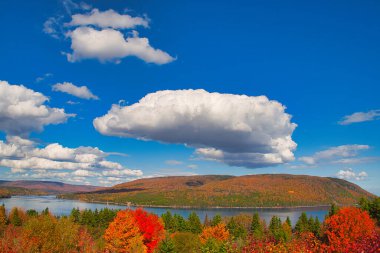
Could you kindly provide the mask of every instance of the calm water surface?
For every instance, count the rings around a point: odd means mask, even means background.
[[[295,224],[302,212],[306,212],[308,216],[312,215],[313,217],[317,216],[321,222],[323,220],[328,211],[328,208],[287,208],[275,209],[271,208],[261,209],[231,209],[227,208],[217,209],[190,209],[168,208],[150,208],[146,207],[145,210],[160,215],[169,210],[174,214],[179,214],[186,217],[193,211],[194,211],[198,214],[202,221],[207,213],[209,218],[217,214],[224,216],[233,216],[242,213],[251,215],[255,212],[259,213],[260,217],[269,222],[273,215],[280,217],[284,221],[288,215],[291,220],[293,225]],[[126,208],[125,206],[83,202],[75,200],[58,199],[54,196],[13,196],[12,198],[6,199],[0,199],[0,204],[4,203],[8,211],[13,207],[20,207],[26,210],[29,209],[34,209],[40,212],[47,207],[53,214],[58,216],[65,215],[69,215],[73,208],[86,209],[101,209],[107,207],[111,209],[122,209]]]

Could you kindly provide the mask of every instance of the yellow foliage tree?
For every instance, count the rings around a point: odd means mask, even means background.
[[[212,227],[208,227],[204,228],[200,236],[200,239],[202,243],[206,243],[208,240],[212,238],[217,240],[218,241],[226,241],[229,237],[229,232],[226,228],[225,224],[221,223],[220,223],[217,225]]]

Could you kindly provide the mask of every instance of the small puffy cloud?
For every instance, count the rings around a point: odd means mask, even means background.
[[[292,117],[285,112],[285,107],[277,101],[270,100],[264,96],[253,97],[242,95],[211,93],[204,90],[167,90],[148,94],[137,103],[129,106],[113,105],[110,111],[105,115],[94,120],[94,126],[101,134],[136,138],[144,140],[154,140],[169,143],[179,143],[196,148],[196,153],[203,158],[226,163],[232,165],[254,168],[276,165],[294,160],[293,151],[296,147],[296,143],[290,138],[297,125],[290,121]]]
[[[298,160],[303,162],[309,165],[313,165],[325,162],[340,163],[353,163],[358,158],[351,158],[357,156],[360,151],[364,150],[368,150],[370,147],[367,145],[361,145],[356,144],[352,145],[343,145],[334,147],[321,151],[317,152],[311,156],[304,156],[299,158]]]
[[[74,62],[84,59],[97,59],[102,62],[112,61],[114,62],[118,62],[123,58],[130,56],[138,57],[148,63],[165,64],[174,60],[174,58],[167,53],[159,49],[156,49],[151,46],[148,39],[139,37],[137,32],[133,32],[133,36],[125,38],[122,32],[112,29],[107,29],[99,30],[89,27],[79,27],[70,32],[66,35],[71,39],[71,48],[73,52],[66,54],[69,61]]]
[[[197,169],[198,167],[199,166],[195,164],[194,164],[187,165],[188,168],[193,169]]]
[[[92,99],[96,100],[99,99],[99,98],[90,91],[87,86],[81,86],[79,87],[69,82],[65,82],[63,83],[58,83],[52,86],[53,91],[57,91],[62,92],[78,97],[78,98],[87,99],[87,100]]]
[[[152,47],[148,38],[140,37],[136,29],[142,27],[149,28],[149,19],[146,17],[136,17],[126,14],[121,14],[111,9],[104,11],[94,8],[90,12],[84,13],[71,14],[71,10],[83,10],[85,5],[76,3],[68,0],[63,2],[67,12],[71,17],[71,21],[65,24],[61,21],[65,18],[61,16],[51,17],[44,23],[43,31],[53,37],[58,39],[63,35],[71,41],[71,52],[63,52],[69,62],[77,62],[86,59],[96,59],[102,62],[110,62],[119,63],[124,57],[134,56],[148,63],[152,63],[160,65],[172,62],[176,59],[162,50]],[[89,10],[88,5],[85,9]]]
[[[33,131],[41,131],[45,125],[65,123],[69,117],[76,116],[73,114],[66,114],[64,109],[56,108],[52,108],[44,104],[48,101],[48,98],[39,92],[36,92],[21,85],[12,85],[5,81],[0,81],[0,131],[3,131],[11,135],[25,135]]]
[[[357,112],[350,115],[344,116],[344,118],[339,122],[338,123],[342,125],[347,125],[355,123],[364,122],[368,121],[379,120],[380,118],[380,110],[370,110],[372,111],[364,112]]]
[[[146,18],[138,17],[133,17],[127,14],[120,14],[111,9],[106,11],[100,11],[95,8],[90,13],[82,14],[78,14],[72,15],[72,21],[65,25],[72,26],[86,26],[91,25],[96,26],[102,28],[127,29],[134,28],[138,26],[148,27],[150,21]]]
[[[368,174],[364,171],[362,171],[358,173],[354,172],[351,168],[350,168],[343,170],[339,170],[336,175],[338,178],[348,180],[353,180],[360,181],[365,180],[368,176]]]

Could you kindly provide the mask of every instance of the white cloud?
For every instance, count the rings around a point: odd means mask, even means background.
[[[368,145],[362,145],[354,144],[352,145],[343,145],[329,148],[329,149],[317,152],[314,155],[301,157],[297,160],[299,160],[309,165],[314,165],[320,163],[326,162],[339,163],[352,163],[355,161],[351,158],[357,156],[359,151],[366,150],[370,148]]]
[[[291,123],[291,116],[285,112],[285,107],[277,101],[269,100],[266,96],[251,97],[243,95],[212,93],[202,90],[166,90],[148,94],[137,103],[127,106],[113,105],[110,111],[105,115],[94,120],[94,126],[101,134],[136,138],[144,140],[154,140],[169,143],[180,143],[197,148],[196,153],[204,158],[224,162],[228,164],[253,168],[282,164],[294,160],[293,151],[296,147],[296,143],[290,138],[297,124]]]
[[[142,27],[149,28],[149,19],[146,17],[133,17],[127,14],[120,14],[112,9],[104,11],[100,11],[95,8],[90,11],[92,12],[71,14],[72,10],[83,10],[85,5],[67,0],[63,2],[67,13],[72,17],[69,23],[63,24],[63,16],[50,17],[44,24],[43,31],[53,37],[58,39],[63,35],[71,41],[71,52],[62,52],[67,58],[68,62],[77,62],[86,59],[96,59],[102,62],[110,62],[119,63],[124,57],[134,56],[148,63],[152,63],[160,65],[168,63],[176,60],[172,56],[162,50],[155,48],[151,46],[148,38],[140,37],[136,29]],[[86,11],[92,7],[86,6]],[[128,32],[121,31],[128,28]]]
[[[29,180],[32,179],[53,179],[57,181],[58,180],[63,180],[67,178],[70,174],[71,173],[65,172],[61,172],[42,170],[34,170],[36,171],[31,171],[25,172],[19,175],[18,174],[18,178],[24,178]],[[12,170],[13,173],[16,173],[15,170]]]
[[[44,75],[36,78],[35,82],[41,82],[50,77],[54,75],[51,73],[45,73]]]
[[[58,83],[52,86],[53,91],[58,91],[62,92],[75,96],[79,98],[88,99],[86,100],[93,99],[95,100],[100,99],[90,91],[87,86],[81,86],[79,87],[69,82],[65,82],[63,83]]]
[[[90,13],[84,14],[78,14],[72,15],[72,21],[65,25],[72,26],[84,26],[93,25],[102,28],[126,29],[130,28],[134,28],[138,26],[148,27],[150,21],[146,18],[138,17],[133,17],[127,14],[120,14],[111,9],[106,11],[100,11],[95,8]]]
[[[338,123],[342,125],[347,125],[355,123],[364,122],[368,121],[379,120],[380,118],[380,110],[370,110],[372,111],[364,112],[357,112],[350,115],[344,116],[344,118],[339,122]]]
[[[360,173],[356,173],[350,168],[343,170],[339,170],[336,175],[338,178],[348,180],[355,180],[360,181],[365,180],[368,176],[368,174],[364,171],[358,172]]]
[[[198,167],[199,166],[195,164],[191,164],[187,166],[188,168],[193,169],[197,169]]]
[[[69,61],[74,62],[84,59],[97,59],[102,62],[112,61],[115,62],[119,62],[122,58],[130,56],[138,57],[148,63],[162,64],[169,63],[175,59],[167,53],[159,49],[156,49],[151,46],[148,39],[138,37],[138,33],[134,31],[131,37],[124,38],[124,34],[119,31],[112,29],[97,30],[90,27],[79,27],[70,32],[66,35],[71,39],[71,48],[74,52],[66,54]]]
[[[48,101],[48,98],[39,92],[36,92],[21,85],[11,85],[5,81],[0,81],[0,130],[12,135],[24,135],[34,131],[41,131],[44,126],[51,124],[58,124],[66,122],[68,118],[74,116],[74,114],[66,114],[64,109],[52,108],[44,104]]]
[[[120,170],[112,170],[104,171],[101,173],[105,176],[121,177],[128,176],[134,176],[139,177],[143,175],[144,174],[140,171],[142,170],[135,170],[124,169]]]
[[[81,103],[79,102],[68,100],[66,103],[70,105],[76,105]]]
[[[56,39],[60,39],[61,35],[62,37],[63,31],[61,21],[63,17],[62,16],[59,16],[55,17],[50,17],[44,22],[43,27],[43,32],[47,34]]]
[[[62,0],[62,2],[61,2],[67,14],[71,15],[71,14],[73,10],[90,10],[92,8],[91,5],[84,2],[80,2],[78,3],[74,1],[70,0]]]
[[[68,175],[83,177],[92,177],[104,175],[118,175],[122,176],[126,175],[131,177],[144,175],[141,170],[132,170],[125,167],[118,163],[105,160],[108,154],[95,147],[82,147],[72,148],[64,147],[57,143],[53,143],[41,148],[37,147],[37,143],[32,142],[29,140],[18,137],[7,137],[6,142],[0,140],[0,166],[10,168],[12,173],[35,174],[42,174],[46,171],[61,170]]]
[[[164,162],[169,165],[180,165],[184,163],[182,161],[174,160],[168,160]]]
[[[101,175],[99,173],[87,170],[86,170],[81,169],[77,170],[73,172],[72,171],[72,175],[79,177],[86,177],[93,176],[97,176]]]

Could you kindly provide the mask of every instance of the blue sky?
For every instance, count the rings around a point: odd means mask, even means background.
[[[0,42],[0,80],[6,82],[4,90],[13,85],[22,85],[50,99],[42,104],[50,108],[64,109],[66,115],[60,115],[62,122],[52,120],[48,123],[30,122],[23,131],[15,133],[8,124],[0,127],[3,150],[14,144],[9,136],[14,136],[33,141],[32,147],[17,157],[18,161],[35,156],[57,162],[78,162],[66,157],[58,159],[41,154],[46,146],[55,143],[73,150],[62,150],[76,154],[79,146],[96,147],[105,152],[96,160],[118,163],[112,167],[97,167],[98,163],[89,165],[93,170],[84,167],[76,175],[74,169],[63,166],[58,169],[40,167],[10,166],[9,156],[0,157],[3,162],[0,173],[1,179],[54,179],[72,183],[111,184],[144,176],[202,174],[230,174],[237,175],[267,173],[286,173],[341,177],[353,182],[374,193],[380,195],[380,131],[379,73],[380,43],[380,3],[376,1],[223,1],[211,1],[102,1],[18,1],[2,0],[0,4],[0,23],[3,36]],[[218,92],[226,103],[234,101],[237,110],[242,110],[252,117],[256,115],[238,95],[230,99],[223,94],[247,95],[254,101],[261,95],[286,107],[285,113],[293,116],[289,121],[298,125],[293,131],[287,126],[279,126],[272,131],[287,132],[297,149],[288,148],[294,157],[283,157],[274,165],[252,166],[255,155],[237,165],[226,158],[230,149],[228,140],[223,142],[223,149],[218,146],[216,139],[234,139],[236,131],[222,131],[222,125],[216,125],[215,133],[223,133],[206,143],[196,142],[196,135],[175,138],[169,142],[168,134],[184,122],[166,129],[161,124],[148,129],[144,124],[161,113],[153,111],[151,116],[135,124],[144,126],[121,130],[128,138],[108,127],[103,132],[93,126],[94,118],[105,116],[113,104],[119,104],[119,125],[132,122],[136,115],[129,112],[121,119],[122,110],[135,105],[148,94],[158,95],[158,91],[169,90],[169,96],[192,100],[200,97],[198,93],[180,94],[177,90],[203,89],[207,92],[198,104],[213,108],[212,92]],[[88,91],[73,95],[52,88],[68,82],[77,87],[86,86]],[[197,153],[198,148],[217,148],[223,152],[224,159]],[[206,135],[213,132],[211,119],[206,119],[202,128],[196,120],[193,125]],[[278,117],[287,117],[284,113],[275,116],[267,113],[268,126],[277,125]],[[9,99],[0,106],[1,119],[12,101]],[[120,26],[119,21],[127,17],[137,23]],[[92,43],[111,45],[91,52]],[[108,35],[87,40],[86,34],[99,35],[108,31]],[[141,39],[149,39],[148,47],[140,48]],[[248,144],[250,149],[257,149],[256,138]],[[137,39],[135,44],[124,44],[128,38]],[[227,120],[234,115],[220,114],[221,120]],[[112,36],[121,35],[122,41],[111,41]],[[179,109],[183,100],[179,99],[173,107]],[[109,14],[94,19],[94,14],[103,14],[110,10]],[[16,125],[25,118],[17,118],[11,125]],[[88,99],[89,92],[100,99]],[[250,127],[263,124],[255,120]],[[265,141],[265,148],[274,148]],[[124,175],[113,170],[125,170]],[[32,123],[43,127],[38,130]],[[265,135],[270,131],[262,130]]]

